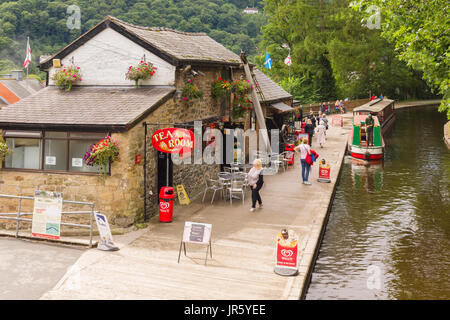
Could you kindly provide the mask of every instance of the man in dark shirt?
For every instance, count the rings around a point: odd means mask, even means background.
[[[371,114],[369,114],[367,118],[365,120],[366,132],[367,142],[369,146],[372,145],[373,147],[373,136],[374,120]]]

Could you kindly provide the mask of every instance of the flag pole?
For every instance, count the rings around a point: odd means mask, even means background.
[[[293,63],[290,63],[288,67],[289,67],[289,92],[291,95],[291,64]],[[289,57],[291,57],[290,54],[290,46],[289,49]]]
[[[27,64],[27,70],[25,82],[26,82],[27,90],[28,88],[28,81],[27,81],[29,74],[29,66],[31,62]],[[29,40],[29,36],[27,36],[27,54],[28,56]]]

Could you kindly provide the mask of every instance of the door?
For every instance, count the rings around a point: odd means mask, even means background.
[[[170,154],[158,151],[157,154],[158,159],[157,160],[157,171],[158,169],[157,177],[158,175],[157,184],[157,188],[158,196],[162,186],[172,186],[173,188],[173,165]]]

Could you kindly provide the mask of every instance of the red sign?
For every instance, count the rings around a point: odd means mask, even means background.
[[[166,128],[155,131],[152,137],[152,143],[155,149],[162,152],[167,153],[190,153],[194,148],[195,137],[193,132],[189,130],[178,128]]]
[[[142,160],[142,156],[141,154],[137,154],[136,156],[135,154],[135,164],[140,164]]]
[[[298,237],[294,234],[290,235],[289,238],[285,239],[280,232],[277,238],[277,248],[276,267],[290,268],[297,269],[298,247]]]
[[[332,126],[335,127],[343,127],[343,117],[341,116],[336,115],[332,117]]]
[[[330,165],[327,164],[323,158],[319,163],[319,176],[318,181],[321,182],[331,182],[330,178],[330,174],[331,170]]]

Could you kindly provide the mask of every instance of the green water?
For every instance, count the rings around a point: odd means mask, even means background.
[[[341,176],[325,234],[306,299],[450,299],[450,152],[443,141],[443,127],[447,118],[434,107],[397,110],[395,123],[390,133],[385,136],[387,144],[384,162],[367,167],[347,160]]]

